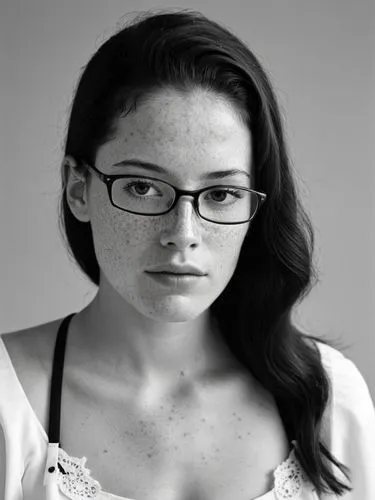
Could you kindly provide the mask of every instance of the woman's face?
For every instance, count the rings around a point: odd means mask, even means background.
[[[192,320],[208,309],[223,291],[234,273],[244,239],[249,228],[249,223],[234,225],[221,225],[201,219],[194,210],[191,197],[182,197],[171,212],[157,216],[143,216],[126,212],[112,206],[108,196],[106,186],[94,175],[89,183],[88,198],[89,219],[91,223],[96,254],[101,271],[101,282],[115,290],[123,300],[141,314],[158,321],[177,322]],[[240,121],[230,103],[215,95],[200,91],[186,95],[170,89],[157,92],[151,101],[138,106],[136,112],[118,120],[115,138],[98,148],[95,167],[106,174],[140,174],[164,180],[181,189],[194,190],[215,185],[232,185],[251,187],[249,178],[242,174],[220,179],[200,180],[203,175],[219,170],[240,169],[250,174],[251,160],[251,135],[247,126]],[[162,285],[145,272],[156,266],[173,262],[177,264],[192,263],[207,275],[198,279],[189,289],[183,285]],[[113,166],[119,161],[134,158],[154,163],[166,169],[168,173],[155,173],[136,166]]]

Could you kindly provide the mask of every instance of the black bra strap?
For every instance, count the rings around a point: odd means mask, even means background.
[[[60,325],[57,335],[55,345],[50,393],[49,425],[48,436],[50,443],[60,443],[60,427],[61,405],[62,384],[63,376],[65,353],[66,342],[69,324],[72,318],[77,313],[72,313],[64,318]]]

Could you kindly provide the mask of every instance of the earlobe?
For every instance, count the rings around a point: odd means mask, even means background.
[[[71,211],[78,220],[82,222],[89,222],[88,191],[87,178],[76,160],[71,156],[69,155],[64,157],[63,164],[65,184],[66,198]]]

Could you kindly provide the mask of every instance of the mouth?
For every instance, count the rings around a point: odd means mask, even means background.
[[[185,274],[168,272],[146,272],[153,281],[158,284],[168,288],[178,289],[185,290],[193,290],[194,287],[201,283],[204,283],[204,279],[206,275],[203,276],[194,274],[186,273]]]
[[[177,276],[175,277],[182,276],[194,276],[199,277],[200,275],[189,273],[178,273],[166,272],[162,271],[164,272],[150,272],[150,274],[156,274],[172,276]]]

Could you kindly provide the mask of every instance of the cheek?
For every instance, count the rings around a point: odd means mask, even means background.
[[[139,266],[139,260],[143,249],[146,251],[151,241],[152,235],[152,226],[151,219],[141,217],[117,210],[104,200],[99,200],[92,204],[93,208],[90,215],[95,251],[100,266],[104,270],[110,267],[115,270],[120,269],[123,274],[127,267],[132,269],[133,261],[137,261]]]
[[[232,274],[236,267],[243,243],[247,233],[247,229],[243,224],[241,228],[233,226],[230,230],[225,232],[222,237],[219,246],[217,254],[217,258],[219,269],[224,270],[230,274]]]
[[[208,264],[208,268],[211,272],[216,287],[225,287],[231,278],[236,268],[243,243],[247,233],[247,225],[222,227],[217,230],[212,232],[207,238],[204,253],[208,257],[204,260]]]

